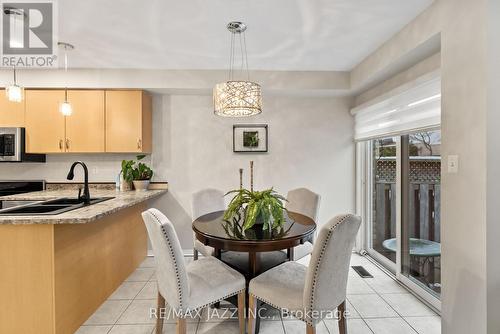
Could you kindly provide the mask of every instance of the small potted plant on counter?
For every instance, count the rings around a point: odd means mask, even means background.
[[[132,182],[136,191],[144,191],[148,189],[151,179],[154,173],[152,169],[144,163],[139,161],[145,157],[145,155],[138,155],[136,161],[132,160],[122,160],[122,172],[123,180],[128,183]]]

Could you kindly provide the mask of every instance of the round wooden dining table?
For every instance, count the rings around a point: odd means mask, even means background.
[[[203,244],[214,248],[216,257],[223,260],[222,256],[222,252],[235,252],[248,254],[248,266],[245,270],[240,267],[235,269],[237,269],[244,274],[248,281],[269,268],[261,267],[261,263],[262,257],[269,253],[283,250],[287,250],[287,259],[293,258],[293,248],[307,241],[312,241],[313,236],[316,229],[316,223],[310,218],[298,213],[285,211],[285,224],[281,227],[270,231],[263,229],[263,225],[256,224],[251,228],[244,231],[240,228],[242,224],[223,220],[224,211],[217,211],[202,216],[194,221],[192,227],[197,239]],[[231,265],[234,263],[227,263]]]

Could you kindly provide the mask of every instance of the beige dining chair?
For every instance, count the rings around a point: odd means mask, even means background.
[[[320,202],[320,195],[306,188],[298,188],[289,191],[287,195],[287,201],[285,204],[286,209],[292,212],[299,213],[310,218],[317,223],[317,219]],[[305,243],[295,247],[290,260],[296,261],[312,253],[313,246],[311,241],[306,241]]]
[[[154,254],[158,287],[158,296],[157,315],[165,314],[170,315],[175,314],[177,326],[176,334],[186,334],[186,318],[195,315],[197,310],[238,294],[238,316],[241,334],[245,333],[245,277],[214,257],[207,257],[190,263],[186,265],[181,247],[173,225],[166,216],[156,209],[150,209],[141,213],[151,241]],[[163,317],[157,316],[156,325],[156,334],[162,333]],[[165,307],[166,302],[174,312],[170,313],[162,312]]]
[[[257,308],[257,300],[281,310],[285,310],[295,317],[306,322],[306,334],[314,334],[316,324],[324,318],[332,315],[337,307],[339,318],[339,334],[347,334],[347,328],[345,306],[347,284],[350,260],[357,232],[361,223],[361,218],[350,214],[346,214],[335,217],[322,227],[315,242],[309,267],[293,261],[286,262],[266,272],[251,280],[249,286],[249,307],[248,334],[254,334]]]
[[[192,219],[193,221],[202,216],[209,213],[217,211],[221,211],[225,210],[224,194],[222,191],[215,189],[207,188],[194,193],[192,196]],[[193,252],[193,256],[194,260],[198,260],[198,254],[200,253],[204,256],[213,256],[215,251],[213,247],[207,246],[200,242],[193,234],[194,246]]]

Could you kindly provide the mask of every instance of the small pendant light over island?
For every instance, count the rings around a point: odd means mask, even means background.
[[[67,52],[73,50],[74,46],[71,44],[63,42],[59,42],[58,45],[60,48],[64,50],[64,60],[65,78],[66,82],[65,89],[65,97],[64,101],[60,104],[60,112],[65,116],[71,116],[72,112],[72,107],[69,101],[68,100],[67,83],[68,77],[67,73],[68,67],[68,59]]]

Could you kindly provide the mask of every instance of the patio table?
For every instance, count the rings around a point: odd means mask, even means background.
[[[429,285],[430,280],[425,276],[432,275],[433,275],[433,270],[429,270],[428,275],[426,275],[424,271],[426,263],[431,262],[432,258],[441,256],[441,244],[437,242],[429,240],[423,239],[414,238],[410,238],[409,250],[410,256],[414,256],[416,257],[423,258],[423,261],[418,261],[419,267],[419,271],[424,279],[426,284]],[[392,238],[383,241],[382,246],[386,249],[391,252],[396,252],[397,248],[396,238]],[[434,260],[432,259],[433,266],[434,266]]]

